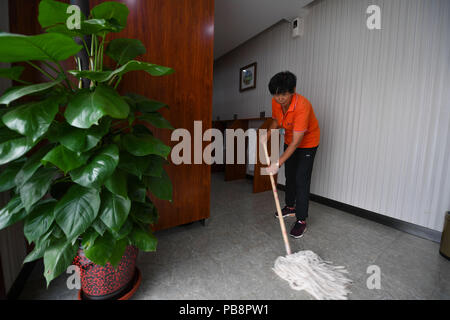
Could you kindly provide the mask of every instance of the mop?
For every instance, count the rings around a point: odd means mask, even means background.
[[[305,290],[315,298],[319,300],[346,300],[349,292],[346,286],[352,282],[344,275],[349,272],[342,266],[333,266],[332,262],[323,260],[316,254],[310,250],[302,251],[292,254],[288,239],[280,205],[274,177],[270,173],[270,178],[275,201],[283,238],[287,254],[286,258],[281,256],[276,259],[273,270],[277,275],[288,282],[291,288],[298,291]],[[262,143],[264,148],[265,155],[268,165],[270,165],[270,159],[268,155],[266,143]]]

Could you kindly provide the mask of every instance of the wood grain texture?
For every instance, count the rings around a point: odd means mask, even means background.
[[[162,0],[124,1],[130,11],[127,28],[120,33],[112,35],[109,39],[126,37],[140,39],[147,49],[147,53],[137,59],[173,68],[176,73],[162,77],[153,77],[143,72],[136,72],[126,75],[119,88],[121,93],[134,92],[168,104],[171,110],[161,110],[161,114],[170,121],[175,128],[186,128],[194,138],[194,121],[202,121],[203,132],[212,127],[213,34],[214,18],[214,0]],[[210,166],[205,164],[197,165],[170,165],[165,168],[173,183],[173,202],[163,201],[151,197],[159,211],[160,219],[154,230],[164,229],[208,218],[210,213]],[[170,142],[171,131],[151,128],[155,136],[172,148],[177,142]],[[92,0],[91,7],[104,1]],[[202,143],[203,147],[210,143]]]
[[[234,150],[234,159],[233,164],[225,164],[225,181],[231,181],[245,179],[246,177],[246,164],[237,164],[237,140],[235,137]],[[230,122],[229,121],[227,129],[231,129],[235,130],[240,129],[244,130],[244,132],[248,130],[248,124],[249,124],[248,120],[237,120]],[[245,153],[247,159],[247,151],[248,138],[246,138],[245,149]],[[225,154],[227,151],[225,149]],[[225,157],[226,160],[226,154]]]
[[[261,168],[266,166],[261,163],[258,155],[260,151],[259,140],[259,130],[263,129],[267,130],[270,126],[272,119],[268,117],[258,130],[257,138],[256,157],[257,161],[255,165],[253,184],[253,193],[257,193],[264,192],[268,191],[272,189],[270,178],[270,176],[266,175],[261,175]],[[269,157],[271,156],[270,148],[270,144],[271,138],[269,138],[267,142]],[[277,181],[277,175],[274,176],[275,181]]]
[[[225,135],[226,123],[227,122],[221,121],[214,121],[213,120],[212,125],[213,128],[221,131],[223,137]],[[224,154],[223,162],[224,163],[220,164],[215,163],[211,165],[211,172],[224,172],[225,170],[225,156]],[[213,153],[212,156],[215,156],[215,153]]]

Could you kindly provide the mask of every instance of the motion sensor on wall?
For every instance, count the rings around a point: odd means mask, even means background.
[[[304,19],[302,18],[295,18],[292,22],[291,24],[292,28],[292,37],[296,37],[303,36],[304,32]]]

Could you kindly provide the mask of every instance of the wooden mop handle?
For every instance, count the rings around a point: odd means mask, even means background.
[[[285,245],[287,255],[291,255],[291,249],[289,243],[285,226],[280,205],[276,186],[273,175],[271,174],[270,173],[270,178],[274,197],[278,214],[278,216],[282,233],[283,238]],[[270,167],[270,157],[269,159],[266,143],[263,143],[263,146],[267,163]]]

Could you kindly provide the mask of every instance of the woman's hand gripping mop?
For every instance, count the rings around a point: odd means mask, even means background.
[[[346,286],[352,282],[344,274],[349,272],[342,266],[333,266],[332,262],[324,261],[312,251],[302,251],[292,254],[287,235],[278,197],[276,186],[273,175],[269,173],[283,238],[287,254],[286,258],[281,256],[277,258],[273,269],[276,274],[288,282],[292,289],[300,291],[305,290],[314,297],[319,300],[347,300],[347,294],[350,293]],[[263,146],[267,163],[270,167],[270,160],[267,149],[266,141],[263,141]]]

